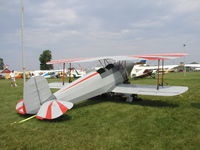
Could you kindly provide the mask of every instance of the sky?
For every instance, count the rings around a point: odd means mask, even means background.
[[[53,59],[76,58],[102,56],[148,54],[174,53],[185,52],[189,54],[184,60],[171,61],[178,64],[181,61],[188,63],[195,61],[200,63],[200,0],[123,0],[35,0],[24,0],[24,37],[25,65],[27,70],[34,70],[39,69],[39,57],[43,50],[51,49]],[[0,58],[4,58],[4,63],[9,65],[10,69],[20,70],[22,65],[21,60],[20,29],[20,0],[0,0]],[[185,48],[182,44],[186,44]]]

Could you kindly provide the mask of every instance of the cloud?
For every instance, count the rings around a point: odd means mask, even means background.
[[[169,3],[171,5],[174,12],[175,13],[188,13],[199,12],[200,6],[200,1],[198,0],[168,0],[167,3]]]
[[[32,15],[30,19],[29,17],[28,20],[31,20],[33,26],[38,28],[42,27],[49,28],[58,28],[64,26],[69,26],[74,24],[78,22],[79,19],[75,9],[68,7],[62,7],[62,6],[59,2],[53,1],[44,1],[37,5],[29,5],[30,9],[28,7],[27,9],[27,13],[34,14],[36,15]]]
[[[79,36],[79,32],[75,30],[67,30],[60,32],[55,32],[51,31],[48,29],[29,29],[25,31],[25,42],[28,47],[33,47],[37,48],[41,46],[43,47],[44,46],[48,47],[48,45],[55,45],[59,43],[61,43],[66,39],[73,38],[77,36]],[[38,44],[35,44],[36,43]]]
[[[154,20],[153,18],[152,20],[146,19],[147,20],[143,20],[136,23],[132,23],[131,26],[134,28],[151,28],[154,27],[152,28],[161,27],[165,25],[165,22],[157,19]]]
[[[27,62],[27,65],[33,68],[38,68],[39,64],[38,59],[39,55],[44,49],[51,49],[55,59],[67,57],[83,57],[103,55],[110,55],[146,53],[157,53],[165,49],[165,53],[182,51],[181,47],[182,43],[187,42],[192,48],[191,53],[195,54],[194,59],[199,55],[198,48],[198,41],[200,33],[200,21],[199,17],[200,9],[200,0],[150,0],[146,1],[132,0],[117,1],[115,0],[86,0],[82,1],[78,0],[47,0],[43,1],[39,0],[24,0],[25,12],[25,29],[24,33],[26,56],[32,62]],[[19,1],[1,1],[0,10],[0,18],[2,22],[0,30],[1,35],[0,40],[1,48],[0,46],[1,55],[9,61],[12,59],[18,62],[20,52],[20,16]],[[19,63],[13,63],[14,66],[19,68]],[[10,56],[11,51],[13,56]]]

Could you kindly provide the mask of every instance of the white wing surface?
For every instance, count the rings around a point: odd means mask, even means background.
[[[115,93],[132,94],[144,95],[161,96],[175,96],[183,93],[187,91],[188,89],[188,87],[180,86],[160,86],[158,91],[156,85],[145,85],[133,84],[135,85],[129,84],[121,84],[117,86],[111,91]]]
[[[53,60],[49,62],[46,63],[49,64],[54,64],[69,63],[86,62],[96,61],[101,60],[105,60],[105,59],[109,60],[109,59],[117,61],[130,60],[150,60],[167,59],[174,59],[184,56],[188,55],[185,53],[174,53],[172,54],[164,54],[148,55],[132,55],[116,56],[107,56],[101,57],[85,58],[70,59],[54,60]]]

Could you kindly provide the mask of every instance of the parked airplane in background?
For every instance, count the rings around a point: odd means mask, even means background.
[[[120,56],[94,57],[96,58],[67,59],[51,61],[47,64],[73,63],[77,63],[93,61],[99,61],[102,67],[96,71],[91,72],[70,83],[66,85],[56,92],[52,94],[48,85],[47,81],[44,77],[38,76],[32,78],[25,83],[24,92],[24,99],[19,101],[16,106],[16,110],[21,114],[36,114],[36,118],[41,119],[54,119],[64,114],[65,112],[73,107],[73,104],[102,94],[109,93],[113,93],[128,94],[130,99],[132,94],[150,95],[159,96],[173,96],[181,94],[187,91],[189,87],[179,86],[160,86],[159,75],[158,78],[158,85],[147,85],[129,84],[128,80],[128,76],[130,73],[134,64],[133,60],[143,59],[150,60],[158,60],[158,64],[161,60],[178,58],[187,54],[166,54],[162,55],[142,55]],[[130,62],[126,62],[129,60]]]
[[[132,78],[136,78],[151,77],[155,77],[156,72],[157,74],[158,66],[146,66],[146,64],[142,65],[138,64],[140,65],[134,65],[134,66],[130,74],[130,77]],[[162,68],[164,72],[172,72],[175,70],[173,69],[177,67],[180,65],[164,65]]]
[[[87,72],[83,70],[79,70],[75,68],[69,68],[67,74],[68,77],[72,77],[77,78],[84,76],[86,73]]]
[[[200,68],[196,68],[193,70],[197,71],[200,71]]]
[[[186,68],[187,67],[200,68],[200,64],[185,64]]]
[[[55,78],[61,76],[62,76],[63,72],[63,70],[59,69],[61,70],[42,70],[30,71],[31,76],[43,76],[45,78]],[[86,74],[84,70],[78,70],[74,68],[71,68],[71,72],[70,69],[66,70],[65,68],[64,70],[64,74],[67,74],[68,78],[69,76],[72,77],[78,78],[81,77]]]
[[[200,64],[185,64],[185,67],[189,67],[193,69],[195,71],[200,71]]]
[[[33,71],[29,71],[31,75],[31,76],[35,77],[36,76],[42,76],[46,78],[54,78],[61,72],[63,71],[61,70],[37,70]]]

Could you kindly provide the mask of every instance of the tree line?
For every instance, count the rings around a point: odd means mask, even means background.
[[[53,65],[52,64],[48,65],[46,63],[50,61],[51,61],[52,57],[52,54],[50,50],[44,50],[42,53],[42,55],[41,53],[39,58],[40,64],[40,70],[49,70],[53,69]],[[0,70],[3,70],[5,66],[3,59],[4,58],[0,58]]]
[[[45,64],[50,61],[51,61],[52,57],[51,51],[49,50],[44,50],[42,54],[41,54],[39,58],[40,64],[40,70],[49,70],[53,69],[53,65],[51,64]]]
[[[2,58],[0,58],[0,70],[3,70],[4,68],[4,63]]]

